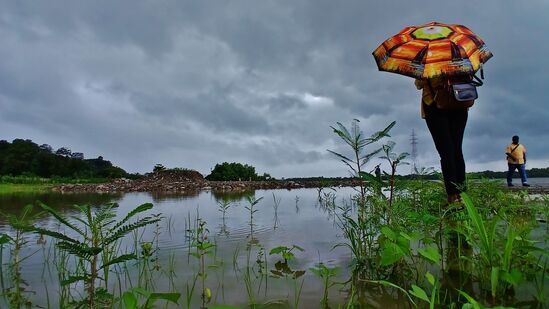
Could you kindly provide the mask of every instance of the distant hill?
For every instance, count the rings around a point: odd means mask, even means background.
[[[120,167],[113,166],[111,162],[103,159],[101,156],[93,159],[85,159],[83,153],[79,152],[72,152],[69,148],[63,147],[54,151],[50,145],[46,144],[39,145],[27,139],[14,139],[11,143],[5,140],[0,140],[0,175],[22,176],[37,176],[46,178],[50,178],[56,176],[63,177],[86,178],[114,178],[127,177],[128,173]]]

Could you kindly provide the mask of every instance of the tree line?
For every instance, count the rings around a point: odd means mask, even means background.
[[[27,139],[14,139],[11,143],[5,140],[0,140],[0,175],[21,176],[37,176],[45,178],[58,177],[83,178],[112,178],[129,177],[128,173],[120,167],[113,166],[111,162],[104,159],[100,156],[94,159],[85,159],[83,153],[79,152],[72,152],[68,147],[62,147],[56,150],[51,146],[47,144],[39,145]]]

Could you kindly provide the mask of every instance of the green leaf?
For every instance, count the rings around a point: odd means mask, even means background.
[[[149,216],[136,221],[136,222],[119,227],[117,230],[104,240],[104,244],[110,244],[126,235],[131,232],[147,225],[152,224],[158,222],[161,218],[158,216]]]
[[[475,299],[465,292],[460,290],[458,290],[459,293],[466,298],[468,302],[469,302],[473,309],[481,309],[483,308]],[[471,308],[470,306],[469,308]]]
[[[410,293],[401,287],[390,282],[383,280],[376,280],[378,281],[370,280],[364,280],[367,282],[379,284],[395,288],[399,290],[405,294],[413,305],[416,307],[417,307],[416,303],[413,300],[410,295]]]
[[[425,276],[430,284],[433,286],[435,286],[435,283],[436,281],[433,275],[429,272],[428,271],[425,275]]]
[[[492,297],[496,298],[497,289],[499,278],[499,268],[497,267],[492,267],[491,272],[491,293]]]
[[[57,239],[60,240],[73,243],[80,243],[78,240],[71,238],[62,233],[57,232],[44,229],[40,228],[35,228],[33,229],[35,233],[52,237]]]
[[[430,302],[428,297],[426,293],[423,289],[416,285],[412,284],[412,290],[409,291],[411,295],[413,295],[429,303]]]
[[[391,240],[395,242],[397,241],[397,236],[396,232],[393,231],[390,227],[386,226],[382,226],[381,229],[382,234],[384,235]]]
[[[13,237],[12,239],[9,235],[5,234],[2,234],[0,237],[0,246],[8,243],[12,241],[13,241]]]
[[[87,276],[69,276],[69,278],[60,282],[61,286],[65,286],[79,281],[86,280],[87,278]]]
[[[153,204],[151,203],[145,203],[137,207],[128,213],[124,219],[123,219],[114,226],[113,225],[112,230],[116,230],[117,229],[124,224],[130,219],[137,214],[148,210],[153,208]]]
[[[133,293],[126,291],[128,292],[124,292],[122,297],[125,307],[125,309],[137,309],[137,299]]]
[[[293,245],[293,249],[294,248],[302,252],[305,250],[301,247],[297,245]]]
[[[278,254],[279,254],[285,251],[289,250],[289,248],[285,246],[280,246],[273,248],[269,253],[269,255]]]
[[[437,247],[432,245],[424,248],[419,248],[418,251],[421,255],[430,261],[435,264],[440,265],[441,256]]]
[[[43,203],[39,202],[38,201],[39,206],[54,217],[61,223],[73,230],[79,234],[84,237],[86,237],[86,234],[80,229],[69,222],[65,219],[56,211]]]
[[[504,272],[504,271],[500,274],[503,280],[504,280],[515,287],[517,287],[523,280],[523,273],[519,271],[520,270],[514,268],[510,271],[512,272]]]
[[[179,299],[181,295],[180,293],[162,293],[152,292],[149,297],[148,302],[150,301],[161,300],[165,300],[173,303],[178,304]]]
[[[123,255],[122,255],[112,259],[106,263],[102,265],[99,269],[99,270],[114,264],[120,263],[132,260],[137,260],[138,257],[134,254],[125,254]]]
[[[395,263],[405,256],[405,255],[402,251],[402,250],[397,244],[391,243],[385,243],[381,256],[381,259],[380,264],[383,266],[387,266],[391,265]]]

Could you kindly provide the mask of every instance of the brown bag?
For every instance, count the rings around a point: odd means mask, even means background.
[[[431,85],[430,80],[428,84],[431,91],[434,95],[433,99],[435,103],[437,108],[443,110],[456,110],[469,108],[473,106],[475,100],[458,101],[455,96],[453,92],[453,84],[461,83],[464,81],[458,80],[447,80],[443,85],[434,89]]]

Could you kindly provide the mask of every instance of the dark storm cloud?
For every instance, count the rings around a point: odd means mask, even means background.
[[[103,155],[129,171],[148,171],[156,163],[193,168],[205,173],[218,162],[235,161],[251,164],[277,177],[347,174],[338,161],[327,154],[326,149],[345,149],[329,127],[339,121],[348,126],[352,118],[358,118],[366,136],[381,129],[394,120],[398,121],[390,139],[397,142],[397,152],[410,151],[410,134],[413,129],[419,140],[418,161],[425,165],[438,166],[438,159],[424,123],[419,116],[419,94],[410,78],[378,71],[371,53],[382,41],[408,25],[437,21],[465,24],[482,37],[495,55],[486,65],[486,85],[480,89],[480,98],[471,110],[464,145],[465,156],[474,168],[498,166],[503,148],[513,134],[518,134],[527,146],[530,158],[549,165],[549,144],[538,142],[549,137],[549,113],[544,106],[549,62],[543,60],[549,52],[546,38],[548,2],[536,0],[526,1],[441,2],[432,0],[416,2],[347,0],[341,3],[327,0],[273,1],[68,1],[0,1],[0,129],[3,139],[28,138],[59,147],[68,146],[93,156]]]

